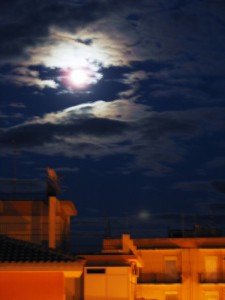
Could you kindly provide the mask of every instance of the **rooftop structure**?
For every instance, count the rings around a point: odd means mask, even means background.
[[[76,216],[77,212],[73,202],[69,200],[59,200],[56,195],[59,190],[59,186],[57,182],[55,171],[48,169],[48,177],[46,180],[45,185],[39,180],[28,180],[10,181],[10,184],[7,180],[3,185],[3,179],[1,182],[3,188],[0,192],[0,233],[14,238],[18,238],[22,240],[31,241],[34,243],[39,244],[58,249],[69,250],[70,224],[71,217]],[[11,184],[15,183],[14,190]]]

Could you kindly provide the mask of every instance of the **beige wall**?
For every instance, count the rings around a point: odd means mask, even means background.
[[[94,267],[92,268],[86,267],[84,271],[84,300],[106,300],[104,299],[111,300],[133,300],[135,296],[135,292],[136,282],[135,276],[131,272],[131,267],[100,267],[98,268]],[[106,271],[103,273],[88,273],[89,269],[95,269],[93,270],[99,269]]]
[[[177,300],[225,300],[225,249],[215,249],[212,244],[212,248],[191,248],[169,249],[154,249],[138,250],[144,261],[144,266],[140,274],[140,280],[143,273],[146,282],[143,283],[139,282],[137,288],[137,298],[165,300],[168,293],[177,293]],[[177,269],[181,276],[181,282],[167,282],[166,277],[163,282],[163,277],[157,276],[158,272],[160,274],[165,272],[165,259],[171,257],[177,257]],[[212,273],[207,276],[206,273],[206,268],[212,268]],[[207,263],[209,267],[205,267]],[[208,263],[205,262],[208,258]]]

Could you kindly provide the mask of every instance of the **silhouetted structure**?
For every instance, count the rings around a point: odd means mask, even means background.
[[[62,200],[57,199],[56,195],[60,190],[56,173],[52,169],[48,169],[48,178],[45,180],[0,180],[0,234],[4,234],[14,238],[30,241],[54,248],[69,250],[70,226],[70,218],[78,213],[72,201]]]

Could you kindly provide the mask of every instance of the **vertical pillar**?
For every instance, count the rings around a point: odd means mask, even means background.
[[[182,297],[180,297],[184,300],[192,300],[192,294],[193,276],[192,272],[190,248],[182,248],[182,265],[181,269],[182,275],[182,280],[181,291]]]
[[[123,234],[122,237],[122,249],[124,253],[129,253],[130,249],[129,247],[130,243],[130,235],[128,234]]]
[[[192,294],[193,299],[200,299],[199,290],[199,269],[198,263],[199,257],[199,252],[198,248],[194,248],[192,249],[191,250],[191,263],[192,267],[193,281],[193,290]]]
[[[49,239],[48,243],[50,248],[56,248],[56,220],[57,204],[57,200],[55,196],[50,196],[48,200],[49,202],[49,212],[48,229]]]

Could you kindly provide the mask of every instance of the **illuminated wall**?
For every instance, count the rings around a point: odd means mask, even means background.
[[[133,243],[137,246],[138,251],[144,262],[139,274],[136,292],[136,299],[161,300],[225,300],[225,237],[205,237],[203,238],[164,238],[136,239]],[[122,239],[106,240],[103,242],[104,252],[107,253],[107,249],[112,252],[122,248]]]
[[[59,247],[69,239],[70,227],[70,217],[76,215],[76,210],[73,203],[70,201],[62,201],[52,196],[46,201],[21,201],[17,200],[13,201],[0,201],[0,234],[4,234],[13,238],[30,241],[34,243],[43,244],[52,248]]]
[[[86,267],[84,271],[84,300],[106,300],[104,299],[111,300],[132,300],[135,298],[135,294],[136,278],[134,274],[132,274],[132,267]]]
[[[158,249],[140,250],[144,263],[144,267],[140,273],[138,286],[137,287],[137,298],[164,300],[170,299],[175,300],[220,300],[225,299],[225,249],[215,249],[212,244],[211,249],[197,248],[165,249]]]
[[[0,272],[0,299],[5,300],[65,300],[65,292],[64,277],[63,272],[43,272]]]

